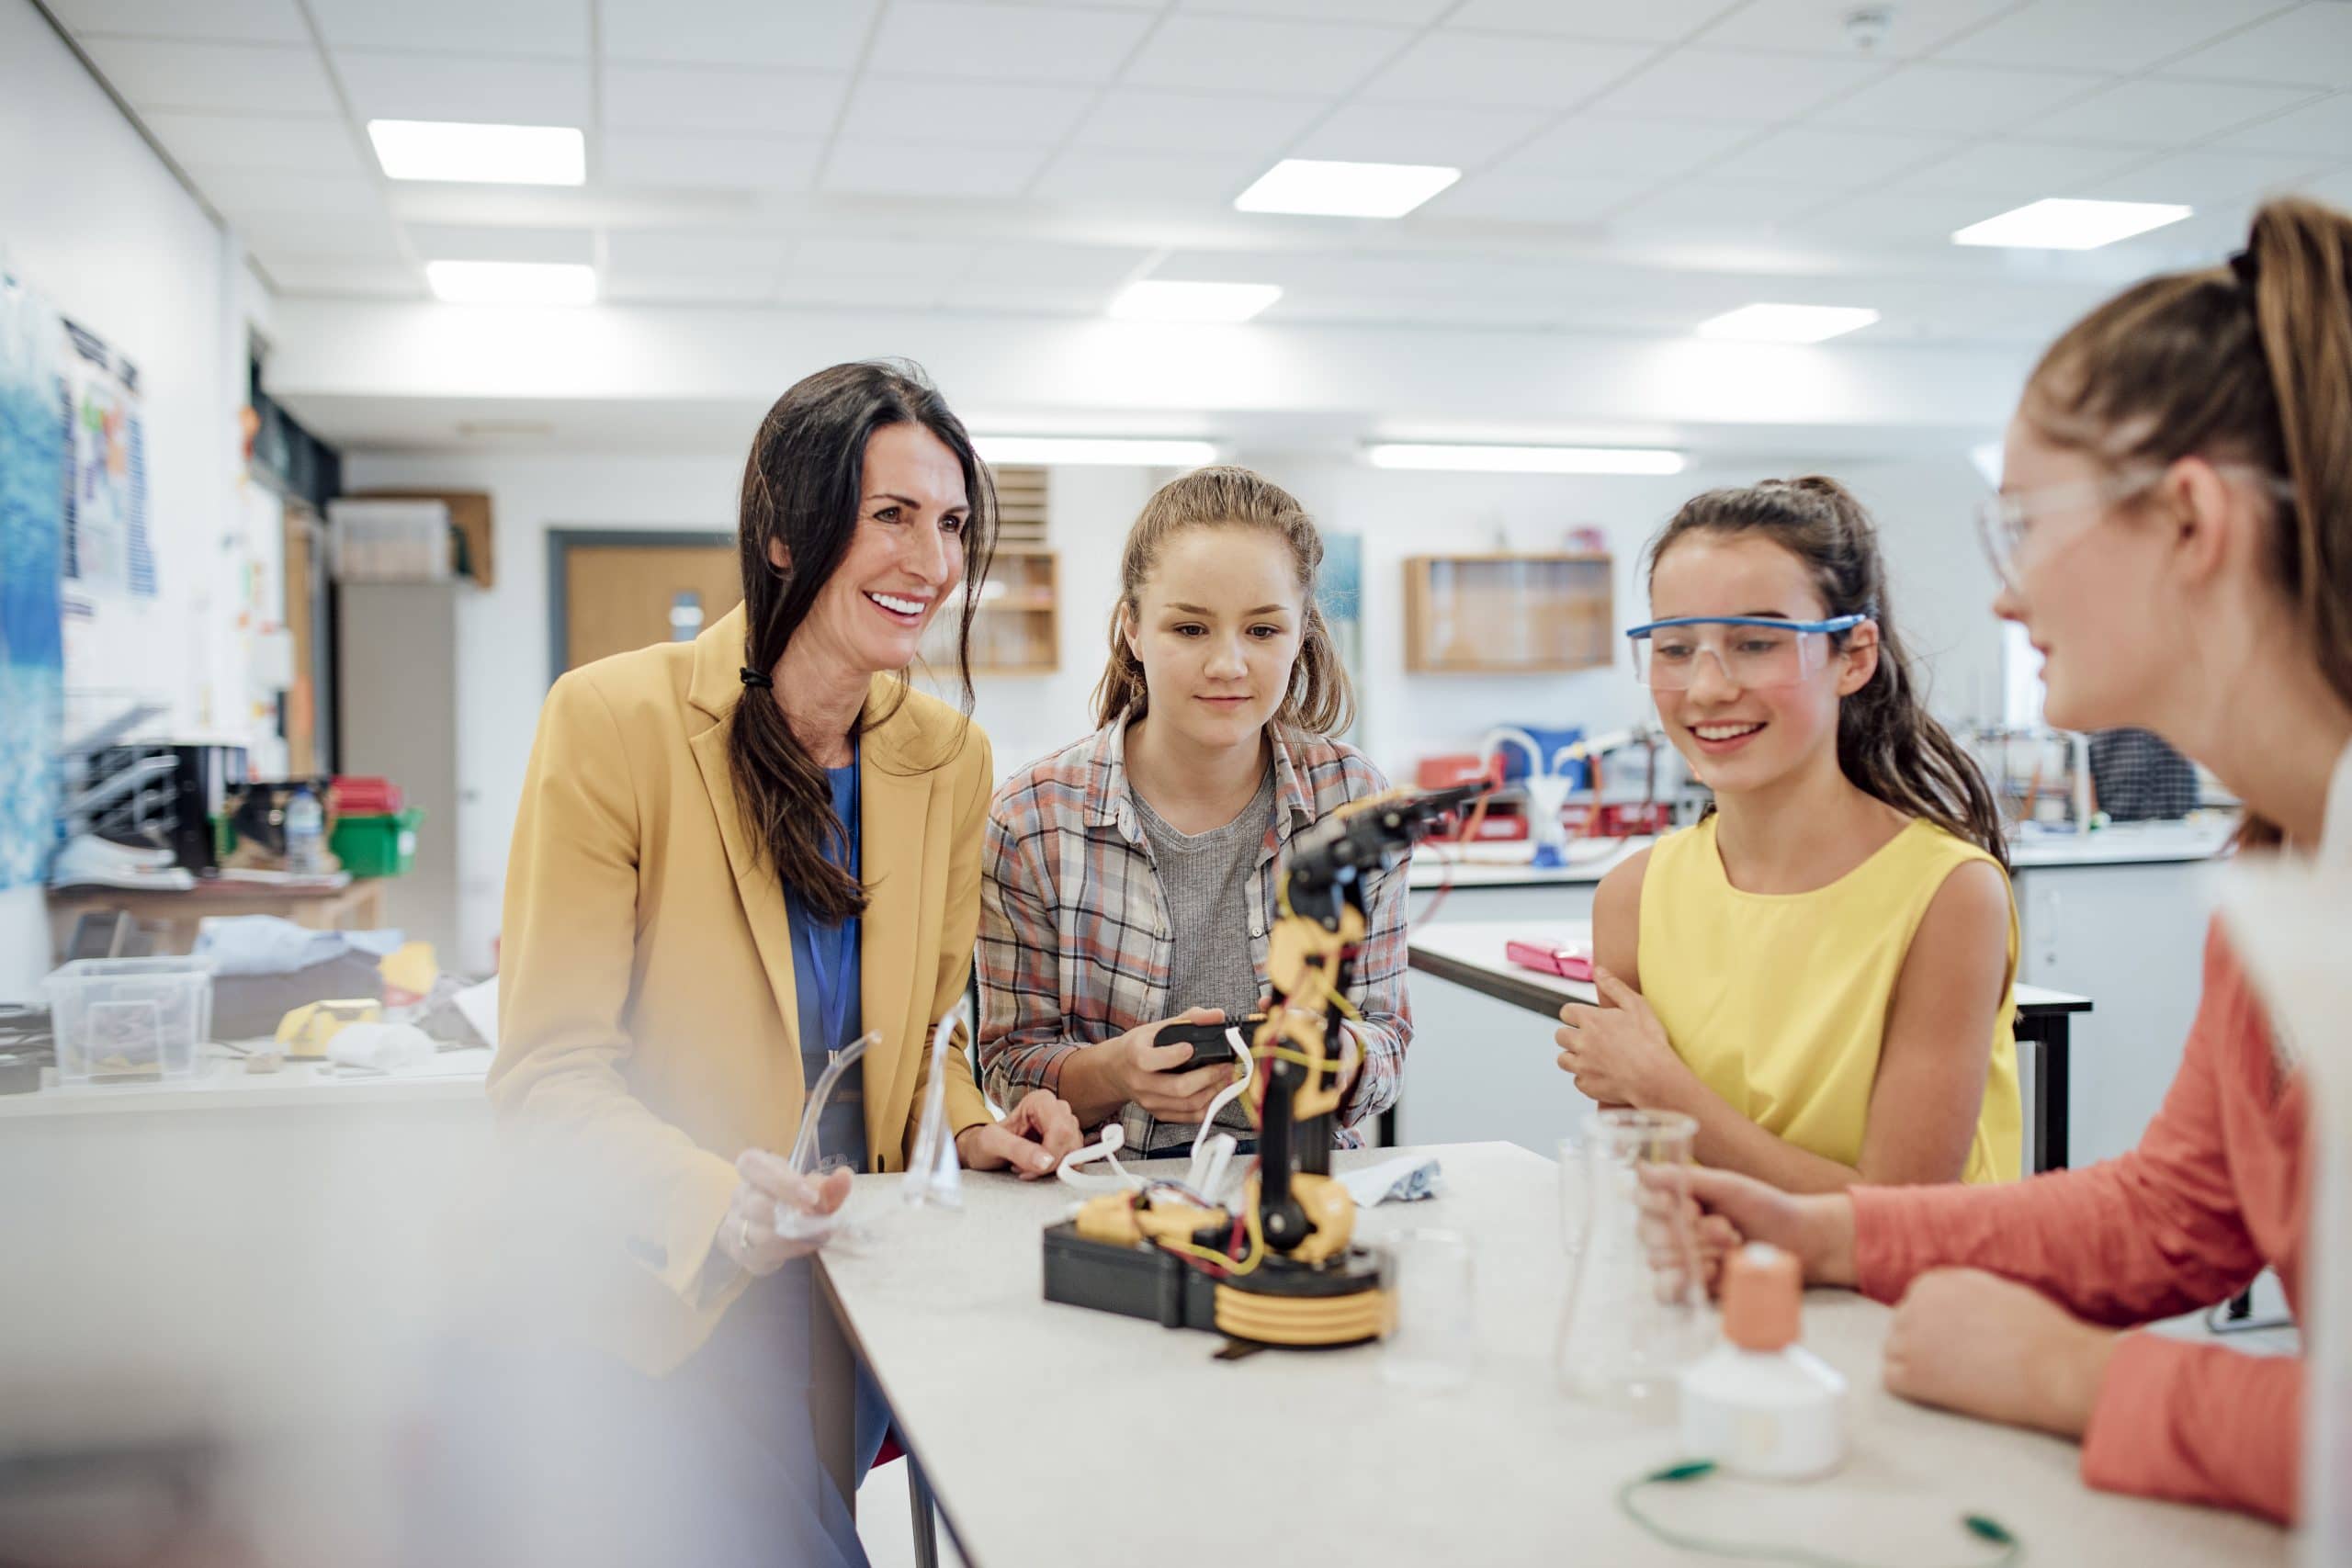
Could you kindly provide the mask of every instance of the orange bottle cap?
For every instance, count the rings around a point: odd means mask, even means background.
[[[1781,1350],[1799,1338],[1803,1284],[1800,1266],[1792,1255],[1765,1243],[1749,1243],[1728,1258],[1722,1292],[1723,1326],[1726,1338],[1744,1348],[1766,1352]]]

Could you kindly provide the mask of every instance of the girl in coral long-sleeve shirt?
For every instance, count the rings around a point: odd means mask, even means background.
[[[1980,519],[2004,588],[1995,606],[2044,652],[2048,720],[2065,728],[2150,728],[2214,771],[2248,807],[2250,843],[2322,856],[2352,875],[2352,219],[2309,202],[2278,201],[2258,212],[2247,247],[2228,266],[2147,280],[2094,311],[2053,344],[2030,379],[2007,443],[2003,492]],[[1900,1303],[1885,1350],[1888,1387],[1924,1403],[2081,1438],[2085,1480],[2098,1487],[2234,1507],[2287,1522],[2297,1515],[2302,1362],[2124,1330],[2226,1299],[2270,1266],[2300,1314],[2310,1183],[2305,1094],[2291,1043],[2277,1039],[2221,931],[2208,938],[2202,998],[2177,1079],[2137,1148],[2118,1159],[2007,1187],[1856,1188],[1838,1195],[1795,1197],[1728,1171],[1699,1171],[1692,1183],[1711,1253],[1743,1236],[1778,1242],[1804,1259],[1810,1278]]]

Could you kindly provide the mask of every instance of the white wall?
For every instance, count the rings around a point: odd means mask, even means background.
[[[1617,619],[1632,625],[1647,608],[1636,565],[1642,543],[1696,490],[1810,468],[1804,463],[1702,467],[1667,479],[1383,472],[1327,458],[1268,453],[1241,457],[1295,491],[1328,529],[1363,536],[1363,743],[1376,761],[1401,781],[1426,753],[1474,749],[1487,727],[1508,721],[1614,728],[1642,716],[1645,701],[1625,668],[1565,676],[1409,676],[1403,671],[1403,557],[1457,549],[1556,547],[1570,526],[1601,526],[1618,559]],[[486,489],[494,499],[497,583],[460,600],[458,699],[461,962],[487,964],[516,804],[548,671],[547,530],[553,527],[732,531],[741,463],[735,457],[349,454],[345,467],[349,488],[409,485]],[[1101,671],[1124,535],[1163,472],[1137,468],[1060,468],[1050,474],[1052,544],[1061,556],[1060,670],[1051,675],[979,677],[974,713],[991,736],[1001,775],[1062,746],[1089,728],[1089,696]],[[1951,717],[1968,716],[1973,688],[1997,701],[1998,636],[1984,607],[1992,589],[1968,526],[1967,506],[1984,489],[1962,456],[1841,469],[1881,517],[1903,617],[1921,659],[1934,660],[1937,705]]]
[[[240,249],[189,195],[27,0],[0,0],[0,249],[9,270],[130,357],[142,378],[153,539],[161,596],[105,605],[107,636],[76,640],[69,626],[68,727],[130,694],[151,695],[170,709],[154,729],[189,736],[207,717],[207,681],[225,677],[208,649],[207,606],[234,604],[234,560],[220,547],[238,516],[238,411],[243,404],[244,325],[268,307],[242,262]],[[0,892],[0,997],[26,994],[47,964],[47,937],[38,889]]]

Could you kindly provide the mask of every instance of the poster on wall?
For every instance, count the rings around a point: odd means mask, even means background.
[[[60,358],[61,319],[37,296],[0,272],[0,890],[43,881],[57,836],[63,683],[60,601],[67,445]]]
[[[1363,536],[1351,533],[1326,532],[1323,536],[1325,553],[1318,578],[1318,604],[1342,664],[1347,670],[1359,698],[1355,717],[1346,733],[1337,738],[1353,744],[1359,742],[1363,720],[1363,695],[1367,689],[1363,666],[1363,642],[1362,615]]]
[[[95,334],[67,321],[65,381],[68,402],[71,474],[64,521],[64,575],[87,592],[153,599],[158,586],[149,523],[143,421],[136,367]]]

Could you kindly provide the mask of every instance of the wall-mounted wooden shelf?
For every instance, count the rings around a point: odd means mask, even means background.
[[[1404,561],[1407,610],[1407,670],[1416,673],[1542,673],[1609,667],[1614,660],[1613,559],[1605,553],[1422,555]]]
[[[972,674],[1053,674],[1059,664],[1058,558],[1051,549],[1000,543],[996,549],[990,578],[972,622],[969,654]],[[926,635],[922,654],[925,664],[937,676],[953,677],[956,605],[943,605]]]

